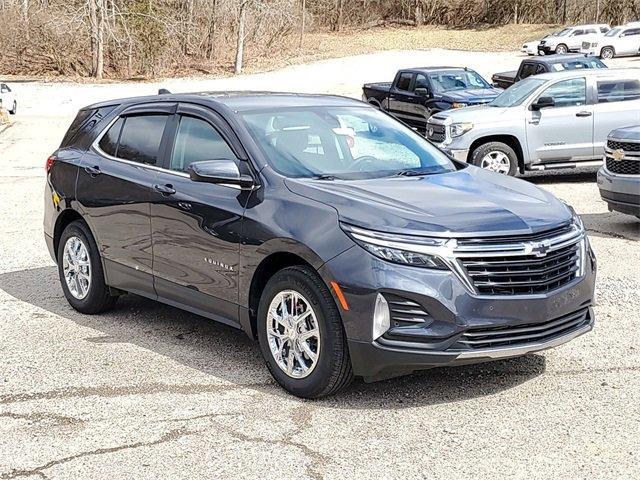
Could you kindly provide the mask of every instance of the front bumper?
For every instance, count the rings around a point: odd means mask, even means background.
[[[622,175],[609,172],[604,166],[598,171],[597,180],[598,187],[602,198],[607,203],[610,210],[631,215],[640,216],[640,175]]]
[[[449,148],[439,145],[435,145],[448,155],[457,160],[463,162],[467,162],[468,159],[469,149],[465,148],[459,149],[453,148]]]

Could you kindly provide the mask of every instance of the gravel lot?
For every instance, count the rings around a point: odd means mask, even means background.
[[[597,193],[594,171],[534,175],[528,179],[574,205],[588,227],[599,264],[596,305],[597,325],[593,332],[554,350],[517,359],[475,366],[433,370],[374,384],[355,383],[340,395],[320,401],[303,401],[287,395],[272,382],[256,347],[242,333],[184,312],[131,295],[120,300],[114,313],[84,317],[66,304],[42,237],[42,199],[45,159],[56,147],[77,108],[92,101],[146,92],[154,93],[159,84],[76,85],[31,83],[16,86],[21,108],[14,125],[0,133],[0,429],[0,478],[342,478],[609,478],[640,478],[638,447],[640,440],[640,223],[633,218],[609,212]],[[287,68],[273,73],[218,80],[173,80],[161,84],[175,91],[243,88],[328,92],[358,96],[361,82],[390,79],[397,68],[412,65],[461,64],[477,68],[483,75],[517,66],[521,58],[515,54],[433,50],[378,53]],[[634,59],[614,63],[634,66]]]

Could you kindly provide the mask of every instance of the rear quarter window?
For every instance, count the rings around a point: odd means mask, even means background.
[[[115,105],[91,109],[84,109],[80,110],[63,138],[60,148],[68,147],[78,140],[83,134],[87,134],[93,131],[96,126],[115,108]]]

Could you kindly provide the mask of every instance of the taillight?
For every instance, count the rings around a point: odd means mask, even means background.
[[[55,155],[52,155],[47,158],[45,166],[46,173],[49,173],[54,163],[55,163],[56,157]]]

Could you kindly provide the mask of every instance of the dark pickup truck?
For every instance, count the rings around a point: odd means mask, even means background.
[[[400,70],[392,83],[368,83],[363,86],[363,101],[373,105],[387,112],[412,127],[423,133],[426,131],[426,122],[431,115],[448,109],[488,103],[501,93],[501,90],[494,88],[481,76],[476,72],[468,68],[450,67],[426,67]]]
[[[493,86],[505,89],[521,80],[530,76],[550,72],[578,69],[608,68],[607,66],[596,57],[588,56],[581,54],[570,55],[562,54],[555,54],[546,56],[523,60],[518,70],[493,74],[492,81]]]

